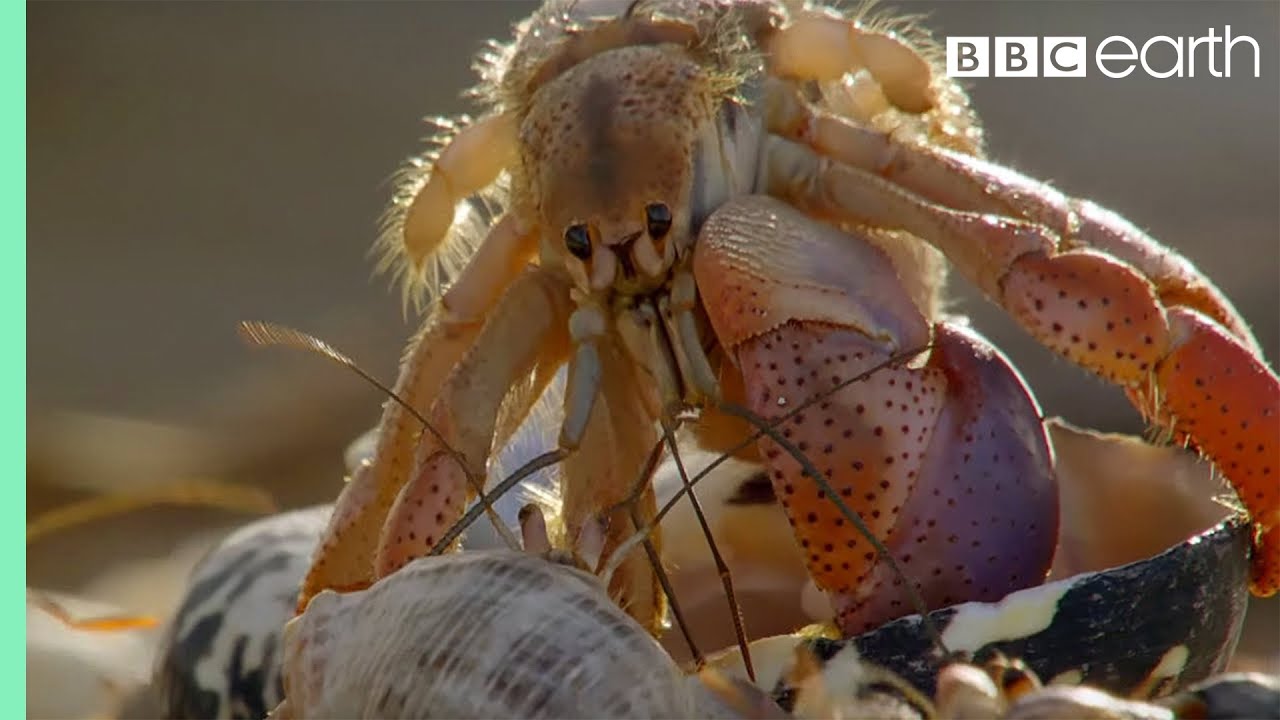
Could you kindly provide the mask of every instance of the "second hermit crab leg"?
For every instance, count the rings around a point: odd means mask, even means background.
[[[424,431],[419,422],[398,403],[389,400],[384,406],[373,458],[356,470],[338,498],[335,509],[319,545],[299,597],[299,611],[320,589],[356,590],[373,582],[374,558],[384,519],[412,466],[415,439]],[[411,344],[395,387],[396,394],[424,415],[430,408],[445,378],[479,333],[486,316],[510,283],[518,276],[535,249],[535,241],[515,215],[507,215],[494,225],[469,265],[437,305]]]
[[[402,486],[383,518],[374,564],[375,577],[385,577],[413,559],[427,555],[444,532],[458,520],[469,498],[476,493],[467,481],[467,473],[483,477],[493,441],[498,415],[511,388],[540,367],[562,365],[569,346],[567,334],[569,308],[568,289],[544,270],[530,265],[503,295],[473,343],[449,373],[427,417],[449,445],[445,447],[432,435],[424,432],[418,440],[413,463]],[[468,467],[459,466],[459,455]]]
[[[599,388],[589,418],[576,445],[576,450],[562,465],[562,517],[570,544],[577,545],[583,532],[597,523],[604,531],[601,558],[610,558],[620,545],[652,520],[656,512],[656,498],[649,478],[640,479],[642,489],[634,504],[627,502],[640,470],[645,467],[657,439],[653,401],[645,396],[645,385],[627,351],[615,341],[615,333],[598,337],[591,345],[598,367]],[[653,569],[644,554],[632,553],[622,561],[610,582],[610,595],[620,601],[629,614],[653,633],[660,630],[666,606]],[[660,547],[660,536],[655,532],[649,539],[656,552]],[[566,416],[575,406],[566,404]]]
[[[1049,214],[1059,203],[1068,210],[1061,228],[1016,217],[957,210],[933,203],[872,173],[824,157],[807,147],[775,136],[768,139],[764,175],[769,190],[819,214],[847,221],[905,230],[939,248],[957,269],[1012,315],[1035,338],[1068,359],[1125,388],[1139,411],[1209,457],[1229,480],[1258,530],[1251,585],[1254,594],[1267,597],[1280,589],[1280,393],[1280,378],[1263,362],[1249,333],[1238,328],[1235,312],[1189,262],[1167,262],[1170,253],[1113,214],[1084,201],[1059,202],[1057,192],[1016,181],[994,185],[989,192],[998,199],[1014,201],[1030,215]],[[970,180],[961,167],[954,180],[957,185]]]

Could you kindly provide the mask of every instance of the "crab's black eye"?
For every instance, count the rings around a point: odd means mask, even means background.
[[[670,229],[672,222],[672,216],[669,207],[662,203],[651,203],[646,208],[647,231],[651,238],[659,239],[665,236]]]
[[[568,228],[565,232],[565,244],[570,253],[579,259],[586,260],[590,258],[592,253],[590,234],[585,224],[576,224]]]

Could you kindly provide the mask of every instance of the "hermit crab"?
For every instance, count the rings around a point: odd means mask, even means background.
[[[709,654],[699,666],[677,632],[661,637],[662,655],[637,623],[621,620],[598,582],[586,582],[564,557],[550,562],[508,551],[494,532],[469,532],[461,552],[419,559],[373,586],[378,592],[325,593],[291,624],[301,581],[333,507],[304,508],[257,521],[230,535],[197,567],[156,659],[156,689],[166,718],[260,717],[286,699],[286,674],[315,685],[318,671],[333,679],[294,698],[288,707],[300,717],[344,715],[355,702],[376,706],[387,687],[415,688],[397,708],[405,716],[525,717],[530,712],[527,694],[493,697],[475,688],[502,674],[527,676],[532,688],[562,673],[530,667],[527,657],[501,649],[535,644],[565,647],[604,686],[633,687],[639,662],[672,696],[655,702],[692,702],[715,718],[702,682],[759,690],[786,712],[812,715],[812,702],[856,699],[878,675],[850,674],[850,658],[879,667],[911,691],[945,709],[955,689],[948,677],[956,653],[983,662],[1002,655],[1015,657],[1072,700],[1109,702],[1104,693],[1145,702],[1218,677],[1228,666],[1243,623],[1250,534],[1245,520],[1219,521],[1227,512],[1209,498],[1206,468],[1182,454],[1120,436],[1102,436],[1050,421],[1049,436],[1058,455],[1064,521],[1056,560],[1046,584],[1016,592],[993,603],[971,602],[901,619],[848,639],[826,624],[831,612],[805,602],[806,569],[777,498],[768,492],[768,472],[750,462],[722,461],[698,485],[717,545],[731,570],[746,624],[753,672],[737,647]],[[680,503],[665,519],[664,567],[697,643],[710,650],[733,645],[735,638],[713,565],[687,503]],[[1161,512],[1167,521],[1135,536],[1105,512],[1118,496]],[[655,494],[664,506],[679,495],[683,482],[669,459],[655,473]],[[625,627],[628,651],[613,651],[609,640],[582,651],[581,638],[599,636],[601,623]],[[525,425],[515,436],[516,453],[499,459],[518,463],[536,451],[536,439],[548,429]],[[549,714],[609,712],[602,697],[584,697],[579,704],[543,706]],[[680,449],[688,472],[700,473],[719,459],[687,444]],[[472,670],[421,671],[418,657],[450,655]],[[370,445],[361,439],[347,460],[353,468],[366,460]],[[506,523],[519,524],[514,502],[497,505]],[[630,706],[634,717],[651,716],[666,705]],[[1247,682],[1230,686],[1247,696],[1263,689]],[[1257,710],[1237,711],[1205,717],[1256,717]],[[1244,700],[1225,688],[1217,693],[1225,704]],[[593,615],[562,609],[564,605],[598,607]],[[507,499],[537,497],[541,492],[527,488]],[[820,671],[822,683],[799,680],[809,671]],[[360,622],[332,622],[335,611]],[[881,717],[869,704],[858,716]],[[675,660],[688,678],[670,672]],[[457,633],[469,638],[458,651]],[[306,640],[323,629],[321,641]]]
[[[548,1],[480,62],[482,117],[448,128],[439,145],[406,170],[380,246],[411,297],[430,301],[428,316],[409,346],[371,458],[344,488],[301,589],[299,611],[321,590],[354,591],[456,541],[458,520],[481,487],[492,449],[505,444],[560,367],[568,367],[557,448],[539,461],[559,463],[562,504],[555,541],[571,552],[598,546],[601,563],[656,515],[650,477],[662,440],[680,427],[702,447],[762,464],[799,544],[809,576],[831,604],[840,633],[852,636],[918,609],[997,599],[1042,582],[1053,561],[1059,510],[1052,455],[1033,395],[1001,352],[940,308],[945,276],[952,269],[973,283],[1044,345],[1122,388],[1152,424],[1213,462],[1235,490],[1253,526],[1252,589],[1267,596],[1280,584],[1279,382],[1238,313],[1194,265],[1117,215],[986,160],[979,122],[962,89],[939,70],[938,50],[912,25],[782,0]],[[652,530],[647,553],[631,551],[612,575],[612,597],[644,626],[658,633],[667,609],[650,561],[661,554],[661,532]]]
[[[272,602],[293,605],[283,668],[275,633],[261,667],[285,692],[283,714],[341,712],[368,705],[307,705],[326,685],[316,680],[294,699],[281,678],[313,671],[298,630],[397,592],[428,604],[429,577],[453,566],[507,572],[457,550],[468,523],[492,508],[501,489],[553,466],[559,478],[544,543],[564,562],[543,576],[606,580],[600,591],[646,634],[662,636],[679,603],[691,528],[716,539],[708,576],[731,598],[737,569],[771,565],[795,605],[823,628],[761,639],[730,613],[739,648],[696,662],[782,698],[776,659],[803,650],[823,664],[852,651],[870,657],[923,693],[936,692],[946,649],[1024,656],[1037,672],[1146,697],[1222,671],[1239,632],[1246,585],[1267,596],[1280,584],[1280,491],[1275,482],[1280,384],[1236,310],[1192,264],[1113,213],[986,160],[980,123],[961,88],[942,73],[936,45],[914,24],[783,0],[549,0],[480,61],[480,119],[445,123],[438,144],[405,169],[378,248],[410,300],[428,307],[372,440],[334,506],[297,547],[314,547],[309,563]],[[1243,507],[1187,528],[1146,554],[1103,560],[1085,551],[1076,485],[1064,478],[1058,443],[1027,386],[1001,352],[943,307],[945,277],[954,269],[1044,345],[1120,387],[1166,440],[1192,448],[1222,472]],[[451,624],[398,608],[395,622],[363,625],[370,642],[347,642],[352,670],[375,667],[378,649]],[[1152,599],[1179,619],[1130,647],[1101,649],[1079,637],[1122,637],[1135,619],[1097,607],[1117,596]],[[492,457],[530,424],[551,430],[553,448],[512,469]],[[696,486],[712,503],[697,505],[693,448],[742,473]],[[754,538],[728,532],[717,521],[748,506],[758,513]],[[190,660],[177,653],[165,671],[180,684]],[[678,529],[660,523],[668,508],[689,508]],[[271,707],[281,692],[264,685],[252,707]],[[475,608],[491,587],[462,584]],[[249,329],[258,342],[282,337],[261,325]]]

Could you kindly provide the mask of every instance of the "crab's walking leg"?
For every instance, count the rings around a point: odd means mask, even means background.
[[[766,89],[767,123],[772,132],[800,141],[830,159],[871,174],[945,208],[1032,222],[1056,234],[1062,249],[1085,247],[1102,251],[1133,266],[1153,282],[1165,306],[1186,305],[1210,316],[1257,353],[1262,353],[1245,322],[1224,295],[1183,257],[1155,242],[1123,218],[1092,203],[1068,197],[1050,187],[1018,173],[967,154],[915,142],[900,142],[890,135],[812,107],[787,83],[771,81]],[[983,268],[969,268],[967,275],[983,272]],[[961,259],[985,260],[971,253]]]
[[[769,197],[753,197],[730,201],[707,220],[698,239],[694,271],[716,335],[744,376],[748,404],[761,416],[776,417],[907,350],[933,340],[933,349],[924,365],[884,369],[819,401],[781,426],[781,433],[810,458],[839,496],[887,546],[931,608],[963,600],[991,600],[1044,580],[1057,536],[1057,500],[1048,444],[1034,401],[1007,362],[980,338],[949,326],[931,327],[900,282],[889,258],[864,237],[843,233]],[[794,528],[814,581],[833,598],[841,631],[850,634],[911,612],[901,581],[879,560],[874,549],[792,458],[769,440],[759,444],[777,494]]]
[[[1088,202],[1072,200],[1009,171],[996,171],[976,160],[956,154],[902,151],[895,179],[926,194],[968,195],[982,210],[954,210],[890,182],[879,174],[829,159],[806,146],[776,137],[769,138],[766,180],[768,189],[818,213],[843,220],[908,231],[944,251],[951,263],[1017,319],[1039,341],[1069,359],[1124,387],[1143,414],[1210,458],[1231,483],[1260,532],[1251,587],[1257,595],[1271,595],[1280,585],[1280,482],[1280,379],[1262,360],[1258,347],[1234,309],[1189,262],[1161,246],[1118,217]],[[1014,216],[989,212],[987,206],[999,204],[1014,209]]]
[[[411,342],[395,387],[396,393],[423,414],[428,412],[445,378],[481,330],[485,318],[504,291],[525,266],[536,244],[514,214],[497,221],[467,268],[435,307],[422,329]],[[389,400],[384,406],[373,459],[356,470],[341,493],[300,593],[299,609],[304,608],[313,595],[323,589],[350,590],[367,586],[373,579],[374,557],[384,518],[412,467],[415,441],[423,430],[419,422],[397,403]]]
[[[606,515],[602,509],[617,505],[627,494],[653,440],[653,417],[638,397],[630,366],[610,341],[607,315],[591,304],[571,310],[570,291],[548,273],[532,268],[505,296],[478,337],[445,382],[429,419],[475,474],[482,474],[493,441],[497,415],[511,388],[523,377],[562,365],[572,349],[564,401],[564,418],[558,441],[559,449],[571,451],[563,461],[561,517],[570,549],[600,559],[636,531],[627,507]],[[377,552],[375,577],[382,577],[429,552],[461,516],[467,499],[473,494],[456,456],[425,433],[419,442],[414,468],[388,513]],[[630,558],[614,576],[613,596],[650,629],[657,632],[664,608],[645,557]],[[657,509],[651,488],[641,497],[640,523],[650,520]]]
[[[599,556],[607,561],[619,546],[637,531],[636,521],[647,526],[656,514],[656,499],[650,478],[637,477],[658,437],[652,405],[643,396],[644,383],[629,356],[610,336],[599,336],[592,345],[600,384],[588,419],[575,443],[577,450],[564,461],[561,484],[562,518],[568,540],[576,548],[584,533],[593,531],[593,525],[603,529],[603,545]],[[650,631],[658,634],[665,616],[665,602],[646,554],[633,552],[621,563],[611,579],[609,593],[625,610]],[[643,485],[634,514],[631,507],[623,504],[639,480]],[[660,551],[660,537],[656,531],[649,537],[655,550]],[[567,398],[566,417],[573,409]]]
[[[562,366],[569,346],[567,334],[570,306],[567,287],[541,268],[530,266],[500,299],[474,341],[448,373],[428,417],[449,447],[428,431],[419,436],[412,468],[385,516],[376,551],[374,577],[384,577],[410,561],[428,554],[445,531],[457,521],[475,492],[466,476],[484,477],[499,414],[512,388],[539,369]],[[540,376],[549,379],[551,372],[539,372]],[[465,470],[459,463],[459,457],[468,464]]]

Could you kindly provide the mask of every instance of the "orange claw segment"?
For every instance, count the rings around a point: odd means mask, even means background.
[[[1003,304],[1043,344],[1079,364],[1118,384],[1130,386],[1143,380],[1168,349],[1168,327],[1151,284],[1128,267],[1103,255],[1089,251],[1073,251],[1049,257],[1039,252],[1024,255],[1012,264],[1002,283]]]
[[[1144,398],[1147,411],[1155,408],[1157,423],[1172,425],[1177,439],[1186,441],[1211,459],[1232,485],[1262,535],[1255,557],[1253,591],[1265,597],[1280,588],[1280,537],[1275,529],[1280,523],[1280,380],[1252,352],[1212,321],[1198,313],[1181,307],[1168,311],[1176,345],[1155,371],[1156,396]]]
[[[377,444],[372,460],[356,470],[342,491],[300,591],[298,607],[300,613],[315,594],[325,589],[360,589],[372,583],[376,551],[385,517],[413,468],[416,442],[422,430],[420,423],[398,403],[387,400],[380,420]],[[476,340],[483,327],[486,313],[492,311],[506,288],[516,283],[523,264],[509,261],[504,253],[524,258],[518,221],[510,215],[497,223],[476,254],[485,261],[471,264],[446,295],[450,303],[438,303],[410,343],[394,390],[400,398],[423,413],[430,408],[450,372]]]
[[[390,505],[398,488],[380,482],[371,465],[366,464],[359,468],[341,492],[300,591],[296,609],[298,613],[304,611],[311,598],[324,589],[342,589],[357,590],[366,587],[373,582],[372,549],[376,547],[382,518],[367,509],[383,504]]]
[[[420,423],[398,403],[388,400],[384,406],[374,458],[354,472],[339,496],[299,595],[298,612],[302,611],[313,595],[325,589],[362,589],[373,582],[376,551],[386,516],[413,467],[415,448],[422,429]],[[395,390],[400,397],[421,411],[425,411],[436,397],[449,370],[474,342],[482,327],[482,322],[458,322],[444,307],[438,306],[411,342]]]
[[[420,465],[421,471],[402,488],[387,517],[378,546],[374,574],[380,579],[398,570],[412,560],[427,555],[437,542],[462,513],[468,493],[466,477],[456,461],[445,452],[439,450]]]
[[[1229,332],[1250,346],[1253,351],[1260,352],[1255,339],[1240,315],[1218,288],[1208,281],[1192,263],[1172,249],[1159,244],[1117,213],[1086,200],[1072,200],[1071,204],[1079,226],[1073,242],[1105,253],[1132,266],[1154,284],[1161,301],[1166,307],[1185,306],[1197,310],[1214,319]]]

